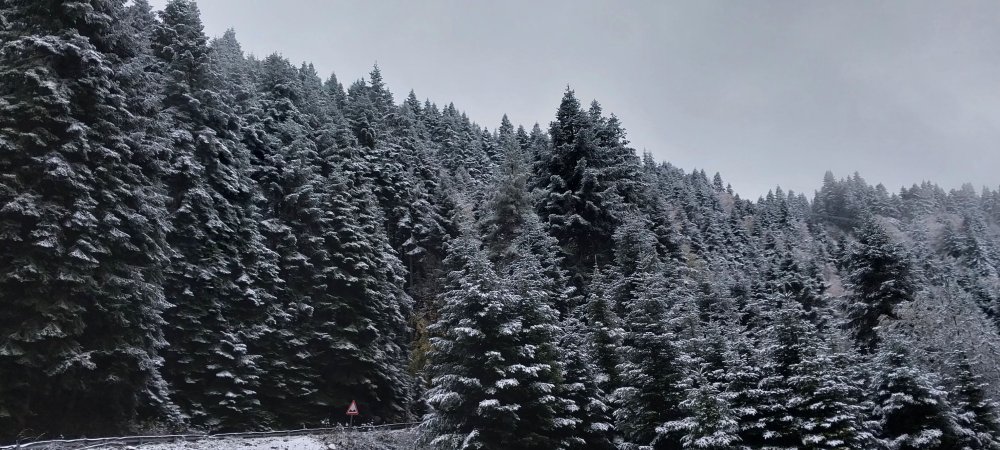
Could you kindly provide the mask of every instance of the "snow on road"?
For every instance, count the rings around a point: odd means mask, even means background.
[[[305,436],[286,436],[251,438],[210,438],[197,441],[179,441],[170,443],[148,444],[125,447],[125,450],[415,450],[425,449],[418,441],[418,433],[413,430],[384,430],[386,431],[350,432],[343,432]],[[123,450],[122,446],[106,446],[118,450]]]
[[[145,445],[141,446],[141,450],[268,450],[333,450],[320,440],[311,436],[297,436],[292,437],[244,438],[220,439],[209,439],[191,442],[181,442]]]

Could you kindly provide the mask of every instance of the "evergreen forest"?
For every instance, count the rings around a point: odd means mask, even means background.
[[[614,115],[567,88],[549,123],[520,126],[504,115],[497,124],[474,124],[458,106],[388,91],[378,66],[359,80],[343,80],[277,54],[258,57],[244,53],[234,31],[207,37],[194,0],[171,0],[157,12],[144,0],[0,0],[0,440],[196,430],[215,432],[330,426],[348,421],[343,411],[356,400],[362,423],[418,422],[427,445],[436,449],[809,449],[1000,449],[1000,186],[946,190],[929,181],[898,189],[868,182],[858,174],[818,174],[815,193],[773,190],[757,200],[741,198],[720,174],[685,170],[630,148],[624,125]]]

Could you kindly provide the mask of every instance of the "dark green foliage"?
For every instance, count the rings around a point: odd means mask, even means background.
[[[841,449],[868,448],[873,444],[870,426],[866,421],[868,407],[862,402],[863,388],[850,377],[842,355],[834,354],[800,303],[784,296],[779,301],[767,349],[767,361],[764,365],[764,376],[759,385],[765,397],[759,405],[763,413],[760,417],[766,443],[773,446],[804,449]]]
[[[256,208],[257,190],[249,176],[249,155],[231,128],[236,119],[226,99],[213,90],[220,83],[209,62],[209,51],[195,4],[186,0],[172,0],[160,14],[162,23],[156,27],[152,46],[164,72],[163,119],[169,132],[170,164],[164,179],[169,197],[168,210],[173,225],[167,239],[174,251],[163,289],[174,307],[168,309],[164,375],[175,391],[174,398],[194,425],[229,430],[261,427],[267,419],[258,395],[264,374],[261,349],[253,344],[265,335],[275,300],[273,287],[268,285],[277,275],[274,255],[265,247],[259,230],[260,216]]]
[[[135,117],[140,80],[126,66],[133,63],[141,46],[117,24],[126,21],[124,1],[24,1],[3,1],[0,10],[4,23],[0,56],[0,305],[0,436],[10,438],[23,430],[33,435],[114,433],[123,430],[134,420],[141,401],[167,402],[159,394],[157,349],[163,345],[161,311],[167,306],[162,289],[162,270],[166,262],[164,199],[158,180],[160,150],[140,138],[144,123]]]
[[[628,183],[638,178],[638,161],[632,150],[624,147],[623,134],[616,121],[610,121],[601,116],[598,108],[589,113],[583,110],[573,91],[567,90],[549,132],[551,139],[551,151],[544,154],[536,169],[543,197],[538,205],[539,214],[549,224],[551,233],[557,238],[565,254],[567,267],[577,274],[586,274],[593,266],[609,262],[611,257],[611,239],[618,221],[618,213],[625,198],[621,194],[633,192]]]
[[[568,423],[560,417],[566,401],[556,396],[560,369],[553,353],[554,312],[532,295],[531,290],[540,287],[529,281],[534,271],[517,269],[510,275],[521,283],[507,284],[491,266],[479,239],[475,238],[468,215],[457,221],[463,226],[462,234],[449,245],[447,288],[441,299],[440,318],[430,327],[432,348],[430,359],[431,386],[426,396],[430,411],[424,418],[424,427],[430,434],[430,446],[443,449],[476,448],[488,449],[497,448],[525,449],[557,447]],[[529,263],[530,258],[515,264]]]
[[[741,423],[742,411],[736,407],[736,401],[743,386],[737,382],[730,386],[730,376],[742,369],[729,365],[732,348],[723,326],[715,322],[703,324],[704,333],[685,342],[689,370],[680,386],[684,391],[683,401],[678,405],[682,408],[681,418],[666,422],[663,426],[664,431],[678,434],[683,448],[727,450],[742,448]]]
[[[903,450],[932,449],[959,449],[962,438],[955,411],[946,398],[946,393],[939,388],[932,377],[913,366],[907,351],[898,343],[893,343],[881,349],[875,362],[876,371],[873,388],[875,407],[875,417],[879,421],[880,437],[888,448]]]
[[[721,383],[709,381],[701,373],[697,373],[684,383],[686,391],[684,400],[678,405],[685,409],[684,419],[669,421],[663,426],[663,431],[681,434],[680,440],[684,448],[714,450],[735,450],[740,448],[739,423],[729,401],[730,395],[724,391],[724,387]]]
[[[245,135],[253,154],[254,176],[262,189],[268,217],[263,223],[268,244],[279,256],[279,275],[286,285],[280,295],[287,315],[276,325],[271,346],[281,349],[268,368],[275,382],[264,390],[266,408],[275,412],[282,424],[321,423],[354,398],[374,421],[405,417],[411,396],[411,383],[405,371],[410,298],[402,289],[405,272],[386,235],[384,216],[366,174],[357,172],[362,157],[352,150],[330,147],[318,148],[313,122],[299,107],[309,104],[299,71],[279,56],[270,56],[262,62],[260,77],[260,103]],[[329,146],[336,143],[320,140]]]
[[[997,404],[988,397],[984,391],[985,385],[982,381],[980,376],[973,371],[970,360],[964,352],[957,351],[951,356],[955,371],[952,381],[953,388],[949,394],[949,399],[959,411],[957,422],[965,431],[962,444],[967,448],[974,449],[995,449],[1000,448],[1000,419],[997,415]]]
[[[666,304],[668,289],[662,272],[647,253],[641,272],[637,276],[640,288],[627,302],[623,324],[624,330],[622,353],[622,360],[618,368],[621,378],[621,386],[614,393],[616,424],[626,441],[634,445],[648,445],[655,449],[665,449],[676,448],[680,436],[660,427],[665,423],[679,419],[681,415],[680,403],[684,397],[680,384],[683,378],[679,349],[674,342],[676,338],[667,328]]]
[[[573,404],[573,408],[568,415],[574,422],[567,439],[567,448],[580,449],[613,449],[614,434],[609,400],[599,383],[597,371],[593,368],[593,362],[586,340],[586,329],[584,323],[572,317],[563,321],[561,325],[563,332],[559,347],[563,353],[563,366],[561,395]]]
[[[846,325],[859,348],[866,352],[873,352],[880,341],[877,329],[882,318],[893,319],[897,317],[895,309],[899,304],[913,300],[915,288],[911,267],[907,256],[900,245],[893,242],[885,229],[872,218],[866,220],[857,233],[858,242],[853,245],[845,260],[846,271],[845,281],[851,292],[848,302],[846,316]]]
[[[597,271],[594,276],[589,287],[589,292],[582,308],[582,314],[587,324],[588,342],[596,379],[603,389],[610,392],[620,386],[619,366],[620,362],[619,348],[621,343],[623,333],[621,319],[612,307],[610,290],[611,272]]]

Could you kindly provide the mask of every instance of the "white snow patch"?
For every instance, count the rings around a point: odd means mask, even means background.
[[[138,447],[141,450],[328,450],[326,445],[316,438],[309,436],[296,436],[291,437],[245,438],[212,438],[198,441],[143,445]]]

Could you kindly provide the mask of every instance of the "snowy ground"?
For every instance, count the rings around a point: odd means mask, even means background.
[[[167,443],[124,447],[119,445],[111,445],[91,448],[100,448],[136,450],[422,450],[426,448],[417,444],[418,434],[411,430],[391,431],[346,432],[341,433],[307,436],[248,438],[205,439],[200,441]]]
[[[328,450],[324,443],[316,437],[307,436],[291,437],[254,438],[248,439],[241,438],[225,439],[209,439],[192,442],[183,442],[142,445],[135,448],[139,450],[214,450],[233,449],[256,450]]]

